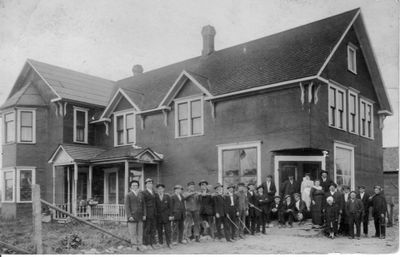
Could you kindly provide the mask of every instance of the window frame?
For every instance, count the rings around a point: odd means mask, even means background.
[[[17,167],[16,170],[16,181],[15,185],[16,195],[16,202],[19,203],[28,203],[32,202],[32,200],[28,201],[21,201],[20,198],[21,197],[20,192],[21,185],[20,185],[21,171],[27,171],[27,170],[31,171],[32,175],[32,185],[35,184],[36,184],[36,168],[34,167]]]
[[[335,123],[336,124],[332,125],[331,116],[331,105],[329,100],[327,101],[328,103],[328,121],[329,127],[335,128],[343,131],[347,131],[348,126],[347,121],[348,121],[347,104],[347,89],[336,84],[331,82],[330,84],[329,82],[328,93],[328,99],[331,99],[330,95],[331,89],[332,87],[335,91],[335,115],[334,120],[335,118]],[[341,92],[343,95],[343,103],[342,101],[343,107],[343,115],[342,119],[343,123],[343,127],[341,129],[339,126],[339,111],[338,107],[339,103],[338,92]]]
[[[137,130],[136,121],[136,114],[134,111],[130,110],[129,111],[123,110],[125,111],[114,112],[113,115],[113,120],[114,124],[113,128],[114,134],[114,145],[115,147],[128,145],[135,144],[136,142],[136,128]],[[134,130],[133,137],[134,141],[132,142],[128,142],[127,120],[126,116],[132,114],[133,114],[133,132]],[[122,116],[123,118],[123,142],[122,144],[118,144],[117,131],[117,117],[119,117]]]
[[[35,144],[36,142],[36,109],[28,108],[18,108],[17,111],[17,143],[22,144]],[[30,141],[23,141],[21,140],[22,118],[21,120],[22,115],[20,114],[23,112],[31,112],[32,114],[32,140]]]
[[[88,144],[88,109],[86,108],[81,107],[73,106],[73,142],[75,143],[84,144]],[[77,138],[77,112],[81,112],[85,113],[85,120],[84,137],[84,141],[78,141]]]
[[[351,43],[350,42],[347,46],[347,67],[348,71],[353,72],[351,73],[357,74],[357,53],[358,47]],[[352,61],[354,65],[353,69],[350,64],[350,60]],[[353,56],[351,53],[352,51],[354,54]]]
[[[348,90],[347,98],[348,106],[348,114],[347,112],[348,120],[347,126],[348,128],[348,132],[357,135],[359,135],[359,126],[360,121],[359,108],[359,91],[351,88],[349,89]],[[351,96],[355,96],[355,130],[354,132],[350,131],[351,118],[350,109],[350,102]]]
[[[3,129],[2,135],[3,137],[2,142],[4,145],[8,144],[12,144],[17,142],[17,133],[16,128],[17,130],[17,123],[16,125],[17,120],[16,117],[17,119],[16,111],[14,110],[6,112],[5,111],[2,115]],[[11,141],[7,142],[7,129],[5,116],[9,114],[13,114],[14,121],[13,119],[14,124],[13,128],[14,132],[14,139]]]
[[[176,139],[181,138],[186,138],[190,137],[203,136],[204,134],[204,97],[202,96],[193,96],[189,97],[185,97],[176,99],[174,99],[175,121],[175,137]],[[191,103],[196,101],[200,101],[200,108],[201,114],[200,112],[201,118],[200,116],[201,122],[201,128],[200,126],[201,132],[198,134],[193,134],[192,129],[192,115],[191,111],[192,109],[192,105]],[[188,123],[187,128],[188,134],[183,136],[178,135],[180,134],[178,106],[179,104],[183,104],[186,103],[187,105],[187,112],[188,116],[187,117]]]
[[[352,151],[351,152],[351,169],[350,173],[351,177],[351,190],[354,190],[355,188],[355,158],[354,145],[342,142],[336,141],[334,143],[334,154],[333,159],[334,177],[334,181],[337,185],[337,175],[336,162],[337,148],[341,148]]]
[[[359,98],[359,110],[360,108],[359,122],[360,126],[359,127],[359,135],[365,138],[367,138],[373,140],[374,138],[374,110],[373,101],[371,101],[361,96]],[[368,136],[368,125],[367,112],[366,114],[365,112],[366,122],[366,132],[365,136],[362,132],[362,122],[361,111],[362,105],[364,102],[366,106],[366,113],[367,111],[369,105],[371,108],[371,136]]]
[[[16,173],[14,168],[4,168],[2,169],[1,170],[1,174],[0,178],[1,180],[1,193],[2,191],[1,201],[4,203],[14,203],[16,200]],[[7,200],[5,199],[6,195],[6,187],[5,189],[6,184],[4,183],[5,175],[6,172],[12,172],[14,176],[13,177],[13,191],[12,196],[13,194],[12,200]]]

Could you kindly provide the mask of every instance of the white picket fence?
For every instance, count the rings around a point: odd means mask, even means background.
[[[99,204],[92,206],[78,206],[76,214],[79,218],[90,220],[115,221],[126,221],[125,205],[119,204]],[[65,220],[68,216],[57,211],[53,212],[53,219],[58,220]],[[71,210],[68,210],[68,204],[56,204],[57,207],[65,211],[72,212]]]

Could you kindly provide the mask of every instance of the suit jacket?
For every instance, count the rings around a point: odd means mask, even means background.
[[[347,215],[354,214],[358,217],[360,217],[363,212],[364,212],[364,208],[363,204],[361,200],[356,198],[353,203],[353,210],[351,210],[352,200],[350,199],[347,201],[346,206],[346,213]]]
[[[169,217],[172,216],[172,203],[171,199],[169,195],[164,193],[163,196],[163,198],[161,199],[159,194],[156,194],[155,200],[156,206],[156,213],[157,221],[160,223],[168,223],[169,221]]]
[[[271,203],[271,199],[268,194],[261,194],[263,195],[257,194],[256,199],[257,204],[256,206],[260,209],[261,209],[263,213],[267,214],[269,211],[269,204]],[[258,211],[257,214],[258,215],[262,214]]]
[[[155,218],[155,202],[156,194],[153,190],[153,194],[152,194],[146,189],[142,191],[142,192],[145,205],[144,212],[144,216],[146,216],[146,218]]]
[[[257,206],[257,201],[256,199],[257,193],[254,191],[252,195],[249,190],[247,193],[247,196],[249,204],[249,216],[254,217],[256,215],[257,211],[253,206],[252,208],[252,205]]]
[[[185,192],[183,194],[185,202],[185,206],[187,211],[200,211],[200,198],[198,193],[196,192],[193,193]]]
[[[214,203],[212,197],[213,196],[209,193],[208,193],[205,195],[200,194],[199,196],[200,200],[200,214],[203,215],[207,215],[211,216],[214,215]]]
[[[270,206],[271,211],[272,213],[272,209],[276,208],[277,210],[276,214],[277,212],[277,214],[281,213],[283,209],[283,205],[282,202],[279,202],[279,204],[277,204],[274,202],[272,202]]]
[[[361,199],[361,195],[359,192],[356,197],[362,201],[364,206],[364,210],[365,214],[368,214],[369,212],[369,208],[371,203],[370,203],[369,199],[370,195],[368,193],[364,192],[364,194],[362,198]]]
[[[171,209],[172,215],[170,216],[174,216],[174,220],[178,221],[179,220],[183,220],[184,218],[185,212],[185,208],[184,199],[182,195],[181,196],[181,200],[179,200],[178,196],[175,194],[174,194],[170,197],[171,199]]]
[[[286,201],[284,201],[284,203],[282,205],[282,212],[285,213],[289,210],[291,210],[294,215],[295,209],[295,205],[294,201],[291,201],[288,205]]]
[[[334,204],[336,205],[338,210],[343,210],[344,208],[344,198],[342,193],[337,191],[332,195],[329,190],[326,194],[325,192],[325,200],[323,201],[324,209],[326,208],[328,204],[327,205],[326,199],[330,196],[332,196],[334,200]]]
[[[300,193],[300,184],[295,180],[293,180],[293,184],[292,182],[291,184],[289,180],[285,180],[287,181],[283,182],[281,189],[281,194],[284,198],[285,195],[288,195],[293,196],[294,193]]]
[[[385,214],[386,216],[387,209],[387,205],[386,200],[383,194],[381,193],[377,195],[376,194],[372,197],[371,201],[373,209],[373,215],[374,217],[378,217],[382,214]]]
[[[240,210],[238,208],[239,204],[239,200],[237,195],[235,194],[233,194],[233,198],[234,206],[231,206],[231,199],[229,194],[226,194],[224,197],[225,209],[228,215],[229,214],[233,214],[232,212],[236,213],[237,212]]]
[[[213,199],[214,212],[215,214],[217,213],[222,217],[226,215],[226,211],[225,198],[223,195],[214,195],[212,199]]]
[[[138,192],[138,193],[137,197],[133,192],[130,192],[126,195],[125,200],[125,205],[126,215],[128,219],[131,217],[133,218],[135,222],[137,222],[143,219],[145,206],[144,203],[142,192]]]
[[[324,215],[326,222],[328,226],[331,226],[331,222],[334,223],[334,222],[338,222],[339,210],[337,205],[333,204],[334,205],[327,205],[325,209]]]
[[[320,185],[323,189],[325,193],[329,192],[329,188],[332,183],[332,181],[328,178],[327,177],[326,181],[323,181],[321,177],[320,180]]]
[[[239,192],[236,193],[237,197],[238,195],[238,207],[239,211],[244,211],[248,210],[249,206],[248,202],[247,193],[239,191]]]
[[[268,195],[272,197],[275,196],[276,191],[276,187],[274,182],[272,180],[271,182],[269,190],[269,193],[268,191],[267,184],[265,180],[262,184],[263,190],[263,192],[268,194]]]
[[[299,208],[297,208],[296,203],[297,203],[295,200],[294,205],[294,210],[295,214],[301,213],[303,214],[307,211],[307,207],[304,201],[300,199],[299,202],[300,200]]]

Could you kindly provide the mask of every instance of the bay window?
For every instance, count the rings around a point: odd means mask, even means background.
[[[114,116],[114,145],[117,146],[131,144],[135,143],[136,136],[135,127],[136,129],[135,115],[132,111],[127,113],[115,113]]]
[[[193,98],[191,99],[179,99],[175,101],[175,108],[176,112],[175,119],[175,134],[176,138],[183,137],[187,137],[200,135],[204,135],[203,126],[203,98]]]
[[[15,142],[15,112],[12,112],[4,114],[3,118],[4,122],[4,143],[11,143]]]
[[[17,167],[10,169],[3,169],[1,173],[2,173],[2,186],[1,191],[4,192],[2,199],[3,202],[31,202],[32,198],[32,185],[35,184],[35,168],[27,167]]]

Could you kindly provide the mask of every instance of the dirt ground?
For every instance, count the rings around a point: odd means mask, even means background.
[[[387,234],[386,239],[382,240],[370,237],[359,240],[351,240],[346,237],[338,237],[334,240],[324,237],[321,230],[311,228],[311,223],[306,223],[299,227],[296,223],[293,228],[279,228],[275,226],[267,229],[267,235],[247,236],[243,239],[237,240],[230,244],[224,240],[213,240],[208,237],[202,237],[199,243],[193,242],[186,244],[173,245],[171,249],[164,247],[158,247],[144,251],[143,254],[263,254],[288,254],[299,253],[303,254],[310,253],[393,253],[398,250],[399,238],[399,228],[397,223],[394,227],[387,228]],[[68,224],[43,223],[43,242],[45,253],[80,254],[122,254],[139,253],[127,243],[103,234],[81,223],[72,222]],[[24,223],[20,221],[12,224],[0,224],[0,241],[7,242],[29,251],[33,251],[31,240],[32,229],[29,222]],[[119,224],[109,223],[100,225],[105,229],[122,237],[128,238],[127,226],[123,223]],[[82,244],[76,249],[64,247],[61,242],[64,237],[71,234],[77,234],[82,240]],[[373,222],[370,222],[370,236],[374,233]],[[0,247],[0,253],[10,253],[5,249]]]

